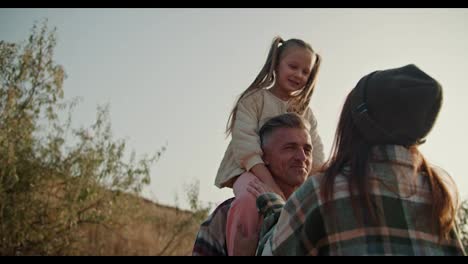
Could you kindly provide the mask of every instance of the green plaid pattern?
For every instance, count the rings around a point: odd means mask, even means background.
[[[414,173],[412,164],[420,162],[405,147],[393,145],[373,147],[370,167],[372,202],[380,209],[378,213],[379,225],[370,220],[369,213],[363,208],[358,208],[356,213],[360,215],[361,221],[357,220],[351,201],[346,178],[340,174],[336,179],[334,187],[334,197],[331,202],[335,209],[331,214],[319,194],[322,174],[310,178],[285,202],[278,195],[271,193],[264,194],[257,199],[257,206],[265,218],[261,232],[257,255],[447,255],[465,255],[456,230],[452,231],[450,240],[438,244],[439,236],[434,232],[430,221],[431,217],[430,188],[424,175]],[[350,168],[344,168],[344,172]]]

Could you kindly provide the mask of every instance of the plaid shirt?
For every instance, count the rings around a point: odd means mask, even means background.
[[[330,202],[334,207],[335,218],[331,216],[330,212],[325,211],[324,202],[319,194],[320,184],[323,174],[311,177],[285,202],[277,194],[269,193],[261,195],[257,200],[257,206],[265,218],[261,232],[257,255],[465,255],[456,230],[451,231],[451,240],[438,245],[439,236],[432,232],[431,221],[431,214],[430,189],[427,183],[427,177],[418,173],[414,178],[412,163],[417,161],[407,149],[401,146],[391,145],[375,147],[372,151],[372,161],[370,165],[372,178],[371,183],[372,202],[381,208],[379,216],[380,224],[369,223],[369,218],[362,208],[358,213],[364,217],[362,221],[356,220],[350,198],[347,181],[343,175],[337,175],[334,186],[334,199]]]
[[[227,256],[226,236],[225,235],[226,223],[228,211],[234,198],[230,198],[218,206],[208,218],[207,220],[202,223],[198,232],[194,245],[192,255],[195,256]]]

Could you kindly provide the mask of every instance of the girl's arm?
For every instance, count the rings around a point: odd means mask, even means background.
[[[268,168],[266,167],[264,163],[260,163],[255,165],[251,168],[251,172],[259,179],[264,183],[270,187],[273,191],[281,196],[285,199],[285,197],[283,193],[279,187],[276,183]]]
[[[259,117],[263,103],[263,99],[261,93],[255,93],[245,98],[239,102],[235,120],[235,124],[232,131],[233,152],[235,160],[237,161],[241,168],[252,173],[263,182],[274,189],[274,191],[283,196],[282,192],[276,183],[267,167],[265,166],[262,158],[263,152],[260,146],[260,140],[258,132]]]

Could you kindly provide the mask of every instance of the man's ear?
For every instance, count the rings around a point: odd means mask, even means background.
[[[262,160],[264,161],[265,166],[267,166],[267,168],[270,164],[270,162],[268,160],[267,155],[263,154],[262,156]]]
[[[262,147],[263,152],[262,155],[262,159],[265,165],[265,166],[269,166],[271,164],[269,160],[269,156],[268,153],[271,153],[271,149],[270,149],[268,144],[267,144]]]

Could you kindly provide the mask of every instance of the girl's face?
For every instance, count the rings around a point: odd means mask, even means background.
[[[297,47],[291,47],[283,54],[276,68],[276,82],[273,88],[274,92],[282,99],[289,99],[293,93],[304,88],[310,75],[311,69],[312,69],[313,53],[305,48]]]

